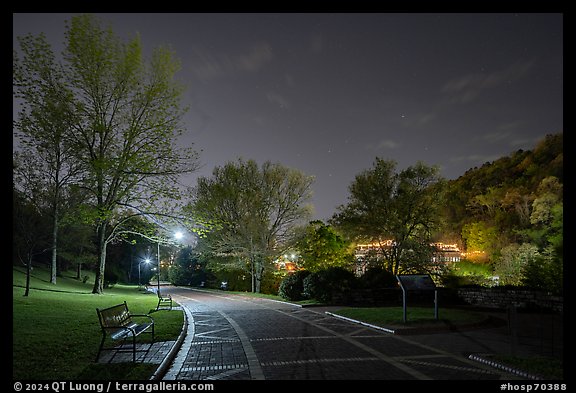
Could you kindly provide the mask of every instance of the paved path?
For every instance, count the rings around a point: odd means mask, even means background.
[[[187,336],[172,364],[164,376],[164,380],[412,380],[440,379],[445,380],[482,380],[517,379],[514,375],[493,368],[468,358],[469,353],[486,351],[503,343],[472,339],[454,334],[419,335],[415,337],[398,336],[330,316],[322,312],[270,300],[182,288],[166,288],[187,313],[189,324]]]

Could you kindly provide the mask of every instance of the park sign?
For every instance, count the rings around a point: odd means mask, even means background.
[[[434,291],[434,318],[438,320],[438,302],[436,285],[429,274],[409,274],[405,275],[396,275],[396,277],[403,293],[403,322],[406,323],[407,319],[407,309],[406,300],[408,291]]]
[[[406,290],[435,290],[436,286],[429,274],[410,274],[406,275],[396,275],[401,287]]]

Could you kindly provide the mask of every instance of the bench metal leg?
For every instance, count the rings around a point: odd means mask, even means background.
[[[134,334],[132,338],[133,355],[133,362],[136,362],[136,337]]]
[[[122,348],[126,345],[126,336],[120,344],[115,347],[108,348],[104,348],[104,344],[106,339],[106,335],[103,335],[97,355],[96,359],[96,363],[98,363],[101,355],[102,350],[105,349],[115,352],[111,359],[111,360],[115,357],[118,352],[128,352]],[[132,335],[132,346],[133,362],[136,362],[136,335]],[[154,343],[154,325],[152,325],[153,330],[152,331],[152,340]]]
[[[101,353],[101,352],[103,348],[106,337],[106,335],[103,335],[98,351],[96,359],[96,364],[97,362],[98,364]]]

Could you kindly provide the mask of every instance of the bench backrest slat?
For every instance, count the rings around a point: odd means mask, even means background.
[[[105,328],[114,327],[125,326],[132,323],[132,319],[126,303],[125,301],[124,303],[104,309],[98,309],[98,313],[102,327],[107,327]]]

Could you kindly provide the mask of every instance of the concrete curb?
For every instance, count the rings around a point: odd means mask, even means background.
[[[384,331],[388,333],[395,334],[395,330],[390,329],[371,324],[346,317],[339,315],[326,311],[325,310],[325,314],[341,319],[351,322],[366,326],[372,328]]]
[[[182,310],[184,317],[184,322],[180,333],[178,338],[168,353],[158,367],[150,379],[156,381],[162,379],[166,373],[172,362],[178,353],[187,334],[188,326],[188,318],[187,314],[183,308]]]
[[[499,369],[524,378],[534,380],[544,380],[541,377],[534,375],[528,373],[528,372],[508,366],[502,364],[492,360],[487,359],[479,355],[475,354],[472,354],[467,357],[471,360],[477,361],[477,362],[488,365],[495,368]]]

